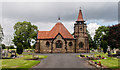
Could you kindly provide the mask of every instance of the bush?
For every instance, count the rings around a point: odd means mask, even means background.
[[[15,49],[14,46],[9,46],[9,49]]]
[[[2,49],[6,49],[5,45],[3,44],[1,44],[2,48]]]
[[[105,40],[104,43],[103,52],[106,53],[107,51],[107,42]]]
[[[107,41],[103,40],[101,40],[101,47],[103,47],[103,52],[106,53],[107,51]]]
[[[17,46],[17,52],[18,54],[22,54],[23,52],[23,50],[22,43],[18,43]]]
[[[80,57],[85,57],[85,55],[80,54]]]

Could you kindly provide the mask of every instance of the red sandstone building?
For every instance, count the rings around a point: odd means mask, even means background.
[[[83,22],[85,22],[83,18],[81,9],[80,8],[77,20],[75,24],[74,25],[74,36],[70,34],[70,33],[61,22],[57,22],[53,28],[49,31],[38,31],[37,38],[37,44],[36,42],[35,52],[40,53],[72,53],[85,52],[89,52],[89,47],[88,36],[86,32],[86,28],[87,28],[86,24]],[[60,18],[59,19],[60,21]]]

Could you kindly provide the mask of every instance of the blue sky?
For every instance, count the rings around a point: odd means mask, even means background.
[[[102,20],[89,20],[88,19],[87,24],[92,23],[93,23],[93,22],[98,24],[102,26],[110,26],[118,24],[118,21],[106,22],[105,22]]]

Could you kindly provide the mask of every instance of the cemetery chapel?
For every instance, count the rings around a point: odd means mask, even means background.
[[[82,11],[80,8],[79,12],[78,17],[75,24],[74,25],[74,35],[70,34],[70,33],[62,23],[63,22],[58,21],[53,28],[49,31],[38,31],[37,35],[37,39],[35,47],[35,52],[38,53],[74,53],[85,52],[85,53],[89,52],[89,45],[88,36],[86,30],[87,28],[86,23],[83,22],[85,22],[83,18]],[[60,18],[57,19],[60,20]]]

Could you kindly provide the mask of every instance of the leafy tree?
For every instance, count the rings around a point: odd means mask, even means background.
[[[0,24],[0,41],[2,41],[4,35],[3,33],[3,29]]]
[[[22,54],[23,50],[23,48],[22,43],[18,43],[17,46],[17,52],[18,54]]]
[[[4,37],[3,33],[3,29],[0,24],[0,54],[3,52],[1,50],[2,46],[1,48],[1,43],[3,39],[3,35]],[[0,57],[1,59],[1,55]]]
[[[98,45],[103,48],[105,46],[101,45],[102,40],[108,41],[105,39],[108,38],[109,28],[110,27],[102,26],[100,27],[96,30],[94,38],[94,42]]]
[[[33,49],[35,49],[35,43],[33,46]]]
[[[112,50],[114,48],[119,48],[120,50],[120,24],[116,24],[118,25],[114,25],[110,27],[109,28],[109,32],[107,40],[108,40],[108,43]]]
[[[101,40],[101,46],[105,46],[103,48],[103,52],[106,53],[107,51],[107,41],[103,40]]]
[[[14,38],[13,41],[16,47],[18,43],[21,43],[24,49],[25,47],[26,49],[29,48],[31,48],[30,43],[31,39],[36,39],[37,37],[37,30],[38,30],[37,26],[33,25],[32,26],[30,22],[23,21],[25,22],[17,22],[14,26],[14,30],[15,30],[14,34]]]
[[[1,44],[2,48],[2,49],[6,49],[6,48],[5,44]]]

